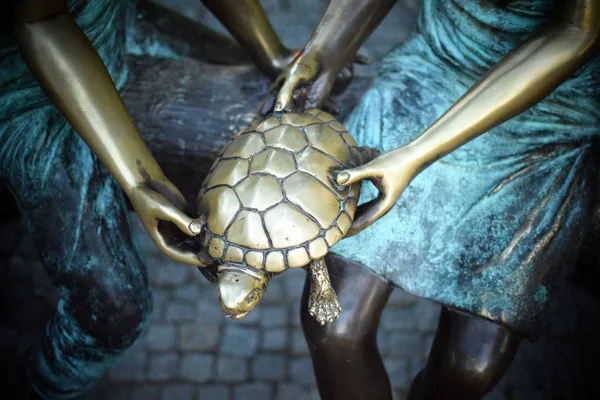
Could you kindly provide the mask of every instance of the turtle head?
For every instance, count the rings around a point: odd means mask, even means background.
[[[224,264],[219,266],[218,271],[218,293],[219,301],[223,310],[228,317],[236,320],[244,317],[258,304],[267,288],[270,276],[270,274],[264,271],[255,270],[232,264]]]

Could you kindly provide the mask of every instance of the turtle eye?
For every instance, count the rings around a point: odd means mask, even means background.
[[[255,300],[256,296],[256,293],[254,289],[250,294],[247,295],[246,300],[249,304],[250,303]]]

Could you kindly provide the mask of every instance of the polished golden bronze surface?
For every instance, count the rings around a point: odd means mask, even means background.
[[[302,113],[289,113],[274,115],[261,123],[241,132],[231,140],[207,177],[198,196],[198,212],[207,218],[201,242],[207,247],[207,252],[220,263],[219,296],[224,311],[233,318],[241,318],[253,307],[263,294],[270,276],[290,268],[306,267],[312,277],[313,291],[310,302],[311,314],[322,324],[332,321],[339,315],[340,309],[335,292],[331,287],[323,258],[331,247],[340,240],[349,229],[359,196],[358,184],[349,189],[334,184],[335,173],[345,168],[362,164],[362,149],[350,144],[348,132],[328,114],[315,109]],[[231,276],[239,277],[238,281],[232,280]]]

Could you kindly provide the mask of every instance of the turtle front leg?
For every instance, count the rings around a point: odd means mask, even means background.
[[[310,315],[314,317],[320,325],[324,325],[337,319],[341,311],[341,307],[334,289],[333,289],[324,259],[313,260],[306,268],[311,278],[311,283],[309,301],[308,307]]]

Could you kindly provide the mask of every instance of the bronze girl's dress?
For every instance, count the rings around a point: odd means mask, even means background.
[[[126,204],[120,188],[77,133],[71,127],[60,112],[44,94],[22,60],[4,22],[0,34],[0,178],[8,184],[18,203],[24,219],[32,233],[46,270],[59,295],[57,310],[31,348],[27,366],[30,379],[36,390],[46,399],[71,399],[80,395],[95,384],[117,359],[141,334],[152,308],[152,301],[144,266],[129,235]],[[74,0],[68,2],[70,12],[95,47],[119,89],[125,85],[127,70],[124,60],[128,39],[132,39],[135,17],[134,2],[127,0]],[[11,14],[6,12],[0,18]]]
[[[526,112],[477,138],[429,167],[411,183],[389,214],[359,235],[342,241],[333,251],[360,262],[405,290],[420,296],[497,321],[530,337],[543,322],[556,288],[564,283],[576,259],[578,249],[587,228],[594,199],[595,170],[594,145],[599,136],[600,124],[599,80],[600,58],[596,56],[544,100]],[[478,0],[425,0],[418,24],[419,32],[408,42],[390,53],[385,60],[373,85],[345,124],[359,143],[388,151],[406,144],[427,128],[501,58],[543,25],[552,13],[552,0],[524,0],[505,2]]]

